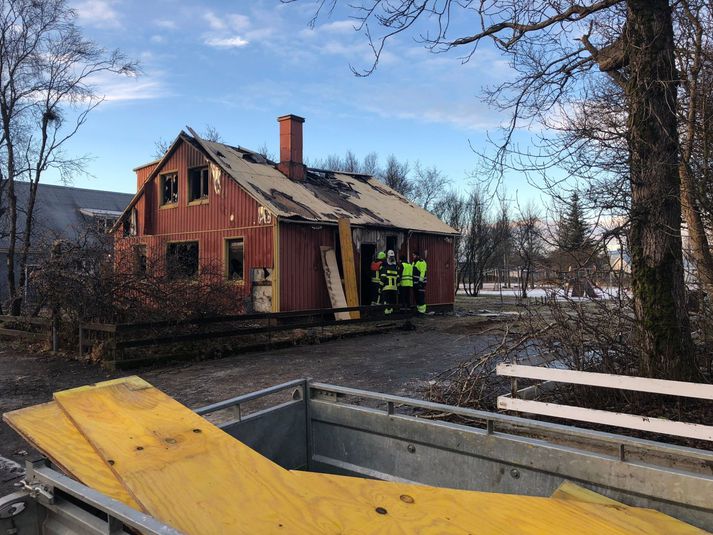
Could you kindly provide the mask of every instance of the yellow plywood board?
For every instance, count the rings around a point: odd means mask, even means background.
[[[456,490],[312,473],[287,471],[255,452],[137,377],[61,392],[54,396],[67,416],[54,433],[57,443],[46,442],[47,450],[64,449],[68,442],[83,455],[73,455],[64,460],[70,473],[76,473],[85,462],[84,482],[93,487],[90,466],[111,466],[110,474],[123,484],[150,514],[186,533],[301,533],[404,534],[409,533],[570,534],[574,525],[581,534],[698,534],[703,532],[656,511],[570,499],[573,490],[564,488],[569,498],[563,500]],[[48,404],[24,417],[25,434],[31,442],[38,439],[33,427],[44,425],[41,416],[56,417],[57,405]]]
[[[154,517],[187,534],[224,533],[318,533],[317,518],[288,484],[291,474],[225,433],[200,416],[147,383],[136,382],[118,383],[55,393],[55,400],[138,502]]]
[[[359,298],[355,265],[353,250],[353,244],[351,228],[349,219],[345,218],[340,218],[338,222],[339,228],[339,235],[345,291],[347,305],[350,307],[355,307],[359,306]],[[359,319],[360,315],[358,311],[354,311],[350,313],[352,319]]]
[[[580,535],[623,534],[676,535],[701,535],[705,532],[654,510],[616,505],[559,500],[547,498],[458,490],[340,476],[294,471],[294,475],[315,494],[331,496],[330,507],[340,511],[340,533],[386,534],[409,533],[477,533],[481,535],[529,534],[568,535],[575,532]]]
[[[569,481],[564,481],[550,497],[561,500],[571,500],[609,505],[622,505],[621,503],[595,492],[575,484]]]
[[[140,506],[131,496],[108,466],[67,417],[55,402],[47,403],[10,412],[3,415],[4,421],[63,471],[80,482],[95,489],[114,499],[118,500],[135,509],[141,510]]]

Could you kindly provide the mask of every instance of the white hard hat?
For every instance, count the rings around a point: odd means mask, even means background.
[[[395,257],[395,254],[393,250],[388,250],[387,255],[389,257]]]

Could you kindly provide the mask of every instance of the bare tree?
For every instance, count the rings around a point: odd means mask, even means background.
[[[435,166],[427,167],[423,167],[418,161],[414,169],[415,177],[412,182],[412,197],[415,202],[425,209],[430,211],[443,193],[449,182],[448,178],[439,170]]]
[[[373,176],[377,176],[379,173],[378,155],[374,152],[369,152],[364,158],[362,162],[361,168],[361,172],[366,175]]]
[[[632,255],[632,273],[635,308],[645,356],[640,363],[640,372],[652,376],[685,378],[694,375],[696,368],[685,301],[682,258],[678,123],[676,114],[678,77],[675,66],[672,7],[667,0],[591,0],[584,2],[540,2],[533,0],[496,0],[476,3],[451,0],[362,0],[348,4],[359,23],[355,28],[366,35],[374,53],[373,65],[357,74],[367,75],[375,69],[387,41],[395,36],[419,26],[422,38],[431,50],[463,49],[466,59],[478,52],[478,45],[487,39],[511,59],[517,75],[488,93],[489,101],[513,113],[494,161],[496,170],[503,168],[514,132],[520,124],[539,120],[581,98],[582,81],[599,71],[612,79],[625,94],[628,159],[628,185],[631,197],[629,243]],[[479,28],[471,34],[452,37],[454,19],[463,27]],[[318,0],[319,12],[331,12],[338,0]]]
[[[23,284],[24,273],[31,245],[34,208],[38,185],[45,171],[55,169],[65,180],[83,169],[84,158],[68,157],[64,151],[67,143],[86,121],[87,116],[102,100],[91,83],[98,74],[107,72],[128,75],[136,75],[136,64],[128,60],[118,51],[108,52],[82,37],[74,22],[76,15],[63,0],[6,0],[0,8],[0,119],[2,126],[0,137],[0,181],[4,183],[0,205],[7,205],[9,235],[7,280],[11,304],[10,309],[13,314],[20,313],[21,299],[19,290]],[[27,181],[30,185],[27,205],[19,208],[14,186],[16,181]],[[20,225],[21,211],[24,211],[24,225]],[[19,278],[15,267],[19,258]]]
[[[521,295],[522,298],[527,298],[527,291],[531,281],[536,262],[541,258],[544,248],[540,230],[541,221],[533,204],[529,202],[524,208],[520,210],[517,221],[515,221],[513,231],[513,242],[515,250],[519,258],[520,285]]]
[[[393,155],[388,157],[385,168],[381,170],[378,178],[388,186],[406,197],[410,197],[413,190],[413,185],[409,178],[410,167],[408,162],[401,162]]]

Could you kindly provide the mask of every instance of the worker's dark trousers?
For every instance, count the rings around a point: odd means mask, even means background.
[[[392,305],[396,304],[398,296],[397,290],[381,290],[381,304],[386,305]],[[384,310],[384,314],[390,314],[394,311],[392,306],[387,306]]]
[[[415,287],[416,304],[417,312],[423,314],[427,313],[426,312],[425,285],[420,285]]]
[[[412,306],[412,292],[413,288],[410,286],[399,286],[399,304],[402,306],[400,307],[408,309]]]
[[[381,286],[378,282],[374,282],[372,281],[370,286],[371,290],[371,304],[379,304]]]

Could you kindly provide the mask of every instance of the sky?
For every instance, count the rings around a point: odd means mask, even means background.
[[[440,169],[456,188],[466,189],[478,160],[471,147],[487,149],[487,132],[494,133],[508,118],[506,113],[491,109],[482,100],[481,88],[505,80],[511,73],[507,60],[492,49],[483,46],[469,62],[463,64],[457,52],[437,55],[427,50],[409,34],[388,45],[375,72],[367,77],[356,77],[350,69],[370,67],[373,58],[365,36],[354,31],[355,21],[336,11],[309,26],[316,4],[311,0],[282,5],[279,0],[189,1],[167,0],[78,0],[70,2],[85,36],[107,49],[117,48],[141,63],[139,77],[103,76],[94,81],[96,91],[105,98],[67,148],[72,154],[92,156],[87,168],[90,176],[75,177],[74,186],[134,193],[136,183],[132,169],[154,159],[156,140],[173,140],[186,125],[200,132],[211,124],[227,143],[257,150],[264,146],[274,155],[278,154],[278,116],[291,113],[304,117],[304,157],[313,160],[352,150],[359,158],[374,150],[383,162],[388,155]],[[534,195],[523,178],[511,175],[505,184],[510,194]]]

